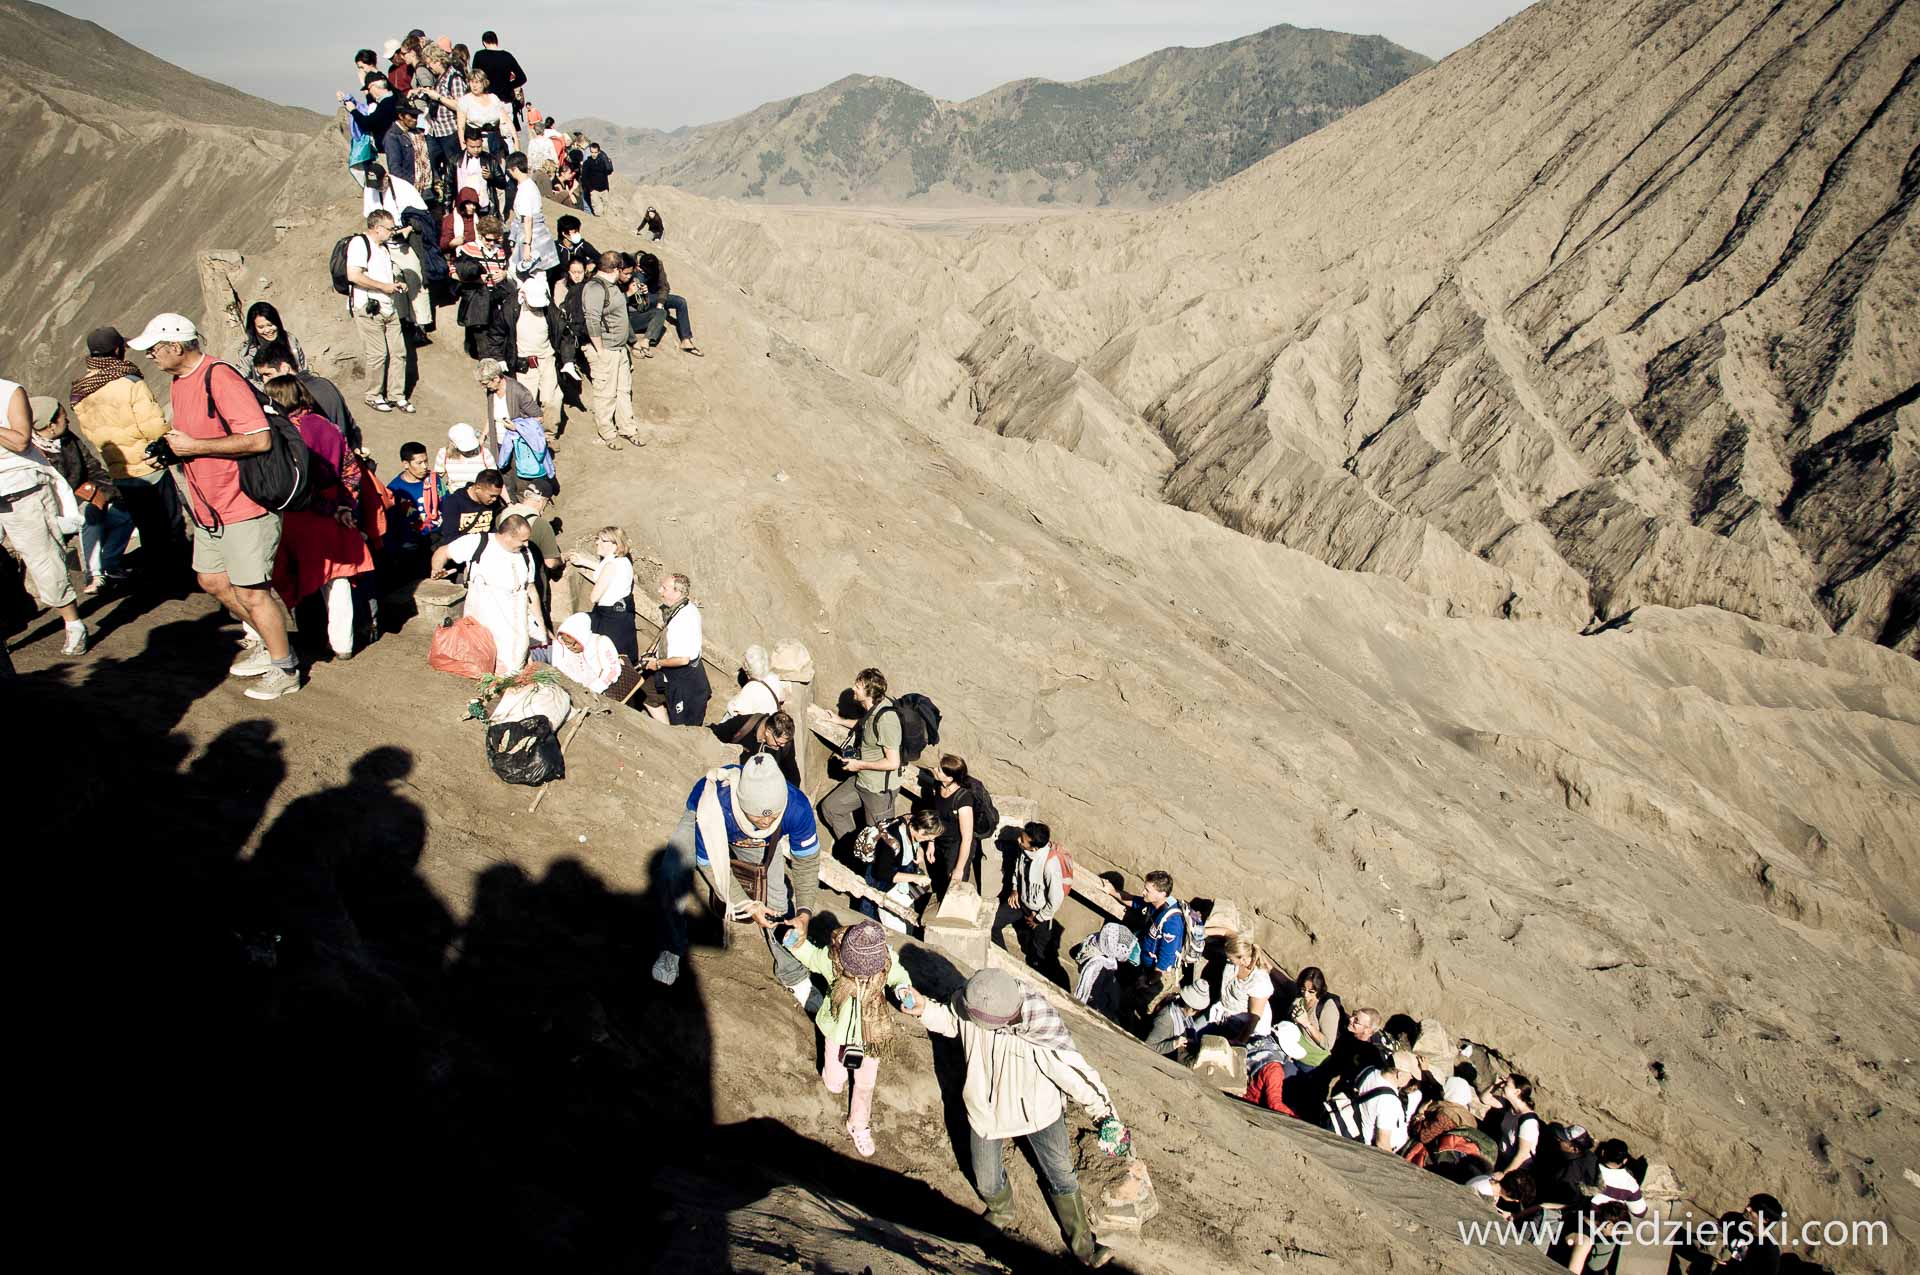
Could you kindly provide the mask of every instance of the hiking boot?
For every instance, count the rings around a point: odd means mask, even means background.
[[[984,1198],[987,1210],[985,1216],[986,1220],[996,1231],[1009,1232],[1016,1224],[1016,1216],[1013,1205],[1014,1192],[1010,1181],[1004,1183],[996,1195]]]
[[[65,639],[60,654],[64,656],[79,656],[87,651],[89,634],[84,623],[67,623],[65,627]]]
[[[651,975],[655,981],[666,986],[672,986],[677,980],[680,971],[681,959],[678,954],[669,950],[663,950],[658,956],[652,967]]]
[[[229,669],[230,676],[241,677],[255,677],[263,675],[273,667],[271,658],[263,644],[251,641],[243,643],[241,653]]]
[[[1084,1198],[1080,1191],[1076,1189],[1063,1194],[1053,1195],[1052,1200],[1070,1250],[1081,1264],[1090,1267],[1102,1267],[1113,1258],[1113,1251],[1096,1241],[1088,1215]]]
[[[247,697],[259,700],[273,700],[301,690],[301,681],[297,672],[289,672],[276,666],[271,666],[259,679],[244,692]]]

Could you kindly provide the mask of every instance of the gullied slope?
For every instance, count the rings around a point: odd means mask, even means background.
[[[1070,83],[1033,79],[1009,83],[964,103],[946,103],[895,79],[854,75],[810,94],[767,104],[737,119],[669,135],[643,129],[643,144],[629,146],[615,135],[616,162],[636,177],[710,195],[784,202],[894,202],[911,199],[982,199],[1012,203],[1147,204],[1178,198],[1229,176],[1395,86],[1429,64],[1427,59],[1379,37],[1281,26],[1207,48],[1168,48],[1096,77]],[[659,157],[668,144],[679,154]]]
[[[250,249],[272,243],[274,216],[296,157],[308,146],[323,117],[258,99],[189,74],[130,45],[98,27],[31,3],[0,3],[0,126],[11,143],[0,151],[0,177],[10,192],[11,215],[0,237],[0,285],[10,301],[0,320],[0,370],[40,392],[59,392],[85,355],[79,341],[92,326],[146,316],[183,292],[194,297],[195,254],[211,247]]]
[[[1131,452],[1171,501],[1344,567],[1394,573],[1462,610],[1585,624],[1651,604],[1716,606],[1816,632],[1832,629],[1920,652],[1915,435],[1920,359],[1912,299],[1920,290],[1913,203],[1920,188],[1920,94],[1915,88],[1920,9],[1888,0],[1713,0],[1621,6],[1557,0],[1534,8],[1424,76],[1228,182],[1153,218],[1060,219],[1033,233],[932,248],[919,273],[964,275],[940,326],[908,325],[923,396],[1021,422],[1022,434],[1078,445],[1088,396],[1056,363],[1080,369],[1130,413],[1131,447],[1097,434],[1103,458]],[[810,319],[847,308],[858,282],[815,267],[807,238],[770,255],[759,286]]]

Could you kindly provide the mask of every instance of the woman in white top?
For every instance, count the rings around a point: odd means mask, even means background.
[[[591,596],[592,631],[612,641],[617,652],[637,667],[640,661],[635,625],[633,598],[635,579],[629,540],[623,529],[617,526],[606,526],[597,533],[596,548],[601,560],[593,573],[594,584]]]
[[[452,426],[448,432],[449,443],[439,451],[434,464],[434,471],[442,477],[444,490],[448,493],[465,489],[481,471],[499,468],[494,452],[484,444],[473,426],[463,422]]]
[[[494,637],[497,675],[517,675],[525,665],[534,636],[546,640],[535,583],[533,559],[527,547],[531,538],[531,526],[523,515],[503,517],[495,531],[470,533],[434,550],[431,566],[436,578],[453,575],[452,563],[467,564],[465,615],[478,621]]]
[[[1236,935],[1226,942],[1225,951],[1228,963],[1222,973],[1220,997],[1211,1005],[1206,1015],[1207,1031],[1237,1040],[1250,1039],[1270,1034],[1274,1028],[1271,1004],[1274,990],[1270,974],[1259,967],[1258,956],[1252,941]]]
[[[511,117],[510,108],[491,92],[487,75],[483,71],[475,70],[469,75],[469,92],[459,98],[456,104],[457,136],[464,138],[469,127],[479,129],[485,138],[490,154],[501,155],[505,153],[504,128]]]
[[[746,679],[741,689],[727,702],[722,720],[751,715],[769,715],[778,711],[783,703],[786,689],[783,682],[771,672],[770,655],[763,646],[756,644],[748,647],[742,658],[741,670]]]

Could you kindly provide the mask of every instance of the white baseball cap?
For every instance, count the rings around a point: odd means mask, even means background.
[[[199,336],[196,326],[185,316],[175,313],[163,313],[154,317],[140,334],[127,342],[129,348],[143,353],[159,342],[185,342],[198,340]]]
[[[479,450],[481,443],[478,433],[471,424],[460,422],[449,428],[448,439],[458,451],[470,453]]]

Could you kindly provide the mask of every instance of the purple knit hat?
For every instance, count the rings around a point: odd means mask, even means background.
[[[868,919],[849,927],[842,938],[839,955],[841,967],[850,975],[862,978],[883,974],[889,967],[891,955],[884,930],[878,922]]]

